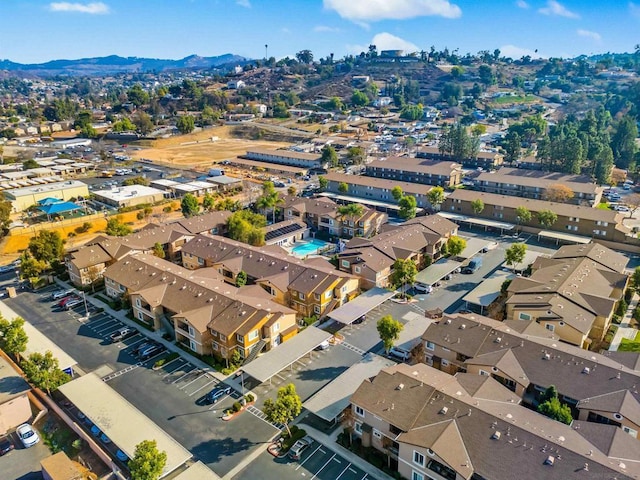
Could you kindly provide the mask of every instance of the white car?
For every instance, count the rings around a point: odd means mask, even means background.
[[[415,285],[414,283],[414,289],[418,292],[422,293],[426,293],[428,294],[433,292],[433,287],[430,285],[428,285],[420,283],[416,283]]]
[[[622,212],[628,212],[630,211],[629,207],[628,207],[624,205],[616,205],[614,208],[615,211]]]
[[[25,448],[28,448],[36,444],[41,440],[38,434],[31,425],[27,424],[21,424],[16,430],[17,434]]]

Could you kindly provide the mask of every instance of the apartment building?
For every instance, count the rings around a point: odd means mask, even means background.
[[[361,175],[350,175],[341,173],[331,172],[324,176],[329,182],[327,191],[337,195],[343,195],[357,199],[368,200],[372,200],[376,202],[382,202],[387,205],[396,207],[397,202],[391,193],[392,189],[397,186],[401,188],[405,195],[410,195],[416,197],[417,207],[423,209],[432,208],[426,196],[433,186],[372,177]],[[340,187],[343,183],[347,185],[348,189],[346,193],[341,192]]]
[[[441,212],[448,212],[473,217],[477,217],[520,225],[535,228],[578,235],[611,241],[624,242],[631,230],[623,224],[624,214],[616,211],[600,209],[577,205],[524,198],[516,199],[511,196],[462,189],[458,189],[448,196],[441,207]],[[537,217],[538,213],[545,210],[552,210],[557,216],[557,221],[548,227],[541,225]],[[532,214],[530,222],[522,222],[515,211],[519,207],[525,207]],[[481,212],[475,213],[471,203],[477,200],[481,200],[485,206]]]
[[[272,301],[266,293],[255,287],[238,288],[226,284],[215,269],[206,269],[191,271],[151,255],[135,254],[109,266],[104,273],[106,292],[112,298],[124,297],[129,299],[134,317],[156,329],[162,329],[175,332],[176,340],[198,354],[230,358],[237,351],[241,358],[246,358],[253,353],[257,354],[264,348],[271,349],[295,335],[298,330],[294,311]]]
[[[323,164],[320,154],[298,152],[290,150],[274,150],[257,148],[246,151],[245,158],[251,160],[307,168],[322,168]]]
[[[365,175],[372,177],[389,179],[399,181],[451,188],[455,187],[461,183],[462,175],[462,165],[458,163],[450,161],[434,161],[411,157],[390,157],[380,160],[376,160],[366,165],[365,171]]]
[[[242,271],[246,273],[249,284],[257,285],[267,292],[274,301],[293,309],[302,317],[318,316],[323,317],[331,311],[357,296],[360,290],[360,279],[356,276],[336,270],[330,263],[320,257],[306,262],[290,255],[284,250],[276,246],[254,247],[227,238],[201,233],[182,248],[182,259],[184,267],[191,270],[206,267],[214,267],[227,283],[235,285],[238,274]]]
[[[460,158],[455,158],[449,155],[441,153],[437,146],[427,146],[418,148],[416,155],[418,158],[422,158],[430,160],[443,161],[453,161],[461,163],[464,168],[481,168],[485,170],[492,170],[498,168],[503,165],[504,160],[504,156],[500,153],[488,151],[479,151],[476,157]]]
[[[575,420],[613,426],[637,439],[640,431],[640,397],[636,387],[640,379],[640,369],[637,363],[638,355],[630,352],[608,352],[604,355],[588,351],[560,342],[553,333],[534,323],[511,320],[500,322],[478,315],[456,315],[430,324],[422,336],[426,363],[451,375],[461,372],[492,378],[516,394],[523,404],[535,409],[541,401],[542,395],[549,386],[555,386],[561,402],[569,406]]]
[[[585,425],[592,428],[574,428],[543,416],[519,404],[519,398],[490,377],[460,373],[453,377],[423,364],[412,365],[400,364],[383,370],[375,377],[365,380],[351,397],[353,429],[364,447],[372,447],[386,457],[387,463],[404,478],[414,480],[512,480],[516,478],[520,480],[564,480],[592,478],[633,478],[639,473],[640,451],[632,446],[636,441],[623,433],[615,435],[609,425]],[[616,441],[601,441],[604,435],[609,439],[614,436]]]
[[[618,303],[623,296],[629,277],[624,272],[628,258],[599,244],[562,246],[551,258],[538,257],[532,265],[531,277],[517,277],[512,281],[507,290],[506,312],[507,318],[539,323],[557,335],[562,341],[587,349],[592,342],[602,340],[611,324],[611,320]]]
[[[375,235],[387,221],[388,217],[386,213],[371,209],[363,206],[363,215],[343,217],[338,213],[338,204],[326,197],[312,198],[303,198],[295,196],[284,196],[282,208],[284,220],[292,220],[299,219],[305,222],[314,231],[324,232],[329,235],[345,238],[360,237],[369,237]]]
[[[348,242],[344,251],[338,254],[339,269],[361,277],[363,288],[382,287],[388,287],[393,265],[397,259],[412,259],[420,269],[424,268],[428,261],[437,260],[441,255],[441,249],[450,237],[457,234],[458,228],[456,224],[438,215],[423,217],[418,217],[398,226],[386,226],[385,231],[369,239],[361,238],[354,238]]]
[[[569,199],[567,203],[592,206],[599,203],[605,188],[600,186],[591,181],[589,177],[578,175],[570,175],[532,170],[503,167],[496,171],[481,173],[474,181],[476,190],[491,193],[543,200],[547,198],[547,191],[551,186],[562,185],[570,189],[573,193],[573,198]]]

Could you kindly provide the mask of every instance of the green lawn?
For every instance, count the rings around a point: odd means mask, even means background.
[[[500,105],[506,104],[523,103],[529,103],[537,100],[534,95],[526,95],[524,96],[505,96],[492,99],[492,103]]]
[[[607,202],[602,202],[597,205],[598,210],[599,209],[604,210],[610,210],[612,209],[609,203]]]
[[[618,351],[631,352],[640,352],[640,333],[639,331],[633,341],[625,338],[621,339],[621,342],[619,346]]]

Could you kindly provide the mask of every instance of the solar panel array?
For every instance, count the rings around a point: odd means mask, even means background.
[[[289,224],[273,230],[266,233],[265,236],[265,241],[269,241],[275,238],[295,232],[303,228],[300,224]]]

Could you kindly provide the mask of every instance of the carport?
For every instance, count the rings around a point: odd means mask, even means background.
[[[514,229],[515,225],[509,223],[467,216],[465,215],[448,212],[439,212],[437,214],[457,223],[467,223],[470,225],[474,225],[484,227],[486,232],[489,228],[494,228],[499,230],[502,235],[506,229],[507,232]]]
[[[326,332],[313,326],[309,326],[297,335],[283,343],[277,347],[265,353],[242,368],[243,382],[244,384],[244,373],[261,383],[269,381],[280,372],[288,367],[292,368],[293,364],[303,357],[311,352],[322,343],[328,340],[332,337],[332,333]]]
[[[432,285],[438,282],[445,276],[451,273],[462,265],[462,262],[449,259],[441,259],[421,271],[416,275],[415,282],[425,285]]]
[[[501,286],[507,279],[508,281],[516,277],[513,273],[503,270],[498,270],[483,281],[475,288],[462,298],[466,302],[467,308],[474,307],[479,308],[479,313],[483,314],[485,309],[494,301],[497,299],[501,292]]]
[[[331,319],[344,324],[349,325],[394,296],[395,292],[378,287],[374,287],[360,295],[351,301],[331,312],[328,316]]]
[[[303,403],[303,407],[312,413],[325,421],[333,423],[350,403],[350,397],[365,379],[375,376],[383,369],[395,365],[396,362],[372,353],[367,353],[360,362],[353,365]]]
[[[171,479],[173,480],[219,480],[222,478],[219,476],[200,461],[198,461],[190,466],[184,471]]]
[[[40,353],[44,355],[47,351],[51,351],[53,355],[58,361],[59,368],[69,375],[73,376],[73,367],[78,363],[56,344],[25,320],[24,326],[24,330],[28,338],[28,342],[25,351],[21,353],[22,358],[26,358],[33,353]],[[5,319],[12,320],[20,316],[4,303],[0,301],[0,313]]]
[[[565,243],[578,244],[587,244],[592,242],[592,238],[584,236],[566,233],[562,232],[558,232],[547,230],[543,230],[538,233],[538,239],[543,238],[555,240],[557,245],[561,242]]]
[[[177,469],[192,457],[191,453],[183,447],[156,424],[103,381],[96,373],[90,373],[59,387],[59,391],[89,419],[123,452],[130,458],[134,458],[135,446],[144,440],[156,440],[158,449],[166,452],[167,456],[166,464],[161,474],[161,478]]]
[[[470,259],[483,250],[483,249],[488,248],[493,244],[495,244],[495,242],[473,237],[469,238],[465,237],[466,245],[465,249],[458,255],[459,258],[464,259]]]

